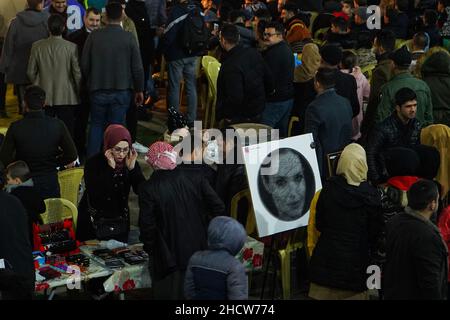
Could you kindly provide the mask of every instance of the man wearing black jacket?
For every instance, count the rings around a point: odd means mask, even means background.
[[[430,220],[431,216],[438,210],[439,193],[435,183],[428,180],[420,180],[412,185],[407,194],[409,206],[405,208],[405,212],[397,215],[390,220],[387,225],[386,262],[384,269],[382,286],[386,300],[445,300],[448,294],[447,282],[448,270],[448,250],[437,227]]]
[[[61,166],[72,167],[77,157],[76,149],[73,141],[66,127],[62,121],[58,119],[47,117],[42,109],[45,103],[45,92],[39,86],[29,86],[25,92],[25,108],[26,114],[23,119],[13,122],[8,130],[4,141],[0,150],[0,165],[5,166],[16,160],[22,160],[26,162],[30,168],[35,187],[43,199],[60,197],[60,191],[57,174],[57,167]]]
[[[284,32],[284,28],[282,24],[278,22],[272,22],[265,26],[264,38],[268,48],[264,51],[263,56],[272,74],[275,86],[275,92],[271,95],[267,96],[265,107],[262,117],[262,123],[280,130],[280,137],[286,137],[288,133],[288,124],[293,102],[294,90],[293,86],[294,74],[294,60],[293,53],[290,47],[283,38]]]
[[[261,55],[256,49],[250,48],[244,48],[238,44],[239,40],[239,33],[236,26],[227,24],[223,26],[219,37],[221,46],[226,52],[223,57],[221,67],[217,81],[216,121],[224,119],[226,124],[249,122],[253,122],[260,123],[266,100],[266,93],[274,93],[273,84],[270,72]]]
[[[338,70],[338,66],[342,59],[342,48],[338,45],[329,44],[322,47],[320,52],[322,59],[321,67],[332,68],[336,70],[336,82],[335,89],[337,94],[343,97],[348,99],[351,105],[352,109],[353,117],[359,115],[360,107],[357,94],[357,84],[355,78],[351,75],[343,73]]]

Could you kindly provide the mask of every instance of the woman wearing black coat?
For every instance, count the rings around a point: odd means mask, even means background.
[[[332,177],[329,182],[323,189],[317,202],[316,227],[321,234],[310,261],[311,284],[309,296],[315,299],[327,300],[332,299],[367,299],[367,287],[366,282],[369,275],[365,272],[370,264],[371,249],[375,247],[381,221],[381,200],[378,191],[367,182],[367,163],[364,149],[359,144],[349,144],[342,153],[337,168],[338,176]]]
[[[82,199],[79,205],[78,221],[76,235],[78,240],[83,241],[97,238],[88,207],[94,208],[95,222],[100,218],[111,218],[124,217],[127,221],[127,230],[120,234],[113,236],[100,239],[105,240],[113,239],[127,243],[130,223],[128,199],[131,186],[136,194],[139,186],[145,179],[137,162],[137,152],[133,150],[130,135],[127,129],[120,125],[115,124],[110,126],[105,130],[104,141],[104,152],[93,156],[87,160],[84,170],[84,176],[86,189]]]

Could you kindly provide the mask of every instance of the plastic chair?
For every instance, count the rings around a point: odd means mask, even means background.
[[[78,201],[79,189],[84,173],[84,169],[80,167],[78,168],[73,168],[58,172],[58,177],[60,188],[61,198],[66,199],[72,202],[76,206],[78,205]]]
[[[8,130],[8,128],[6,127],[0,127],[0,134],[6,135],[6,134]]]
[[[288,128],[288,137],[291,137],[292,135],[292,128],[294,124],[295,123],[300,121],[299,117],[297,116],[292,116],[290,119],[290,120]]]
[[[309,217],[307,229],[307,248],[308,256],[311,257],[315,247],[317,243],[320,236],[320,232],[316,229],[315,216],[316,218],[316,208],[317,202],[319,198],[321,190],[320,190],[315,193],[315,194],[311,202],[310,208],[310,212]]]
[[[332,177],[336,175],[336,171],[339,159],[342,152],[342,150],[339,151],[327,154],[326,157],[328,169],[328,178]]]
[[[238,220],[238,209],[242,199],[246,199],[248,207],[247,208],[246,222],[245,226],[244,226],[246,230],[248,235],[252,236],[256,234],[256,223],[255,214],[253,208],[250,191],[248,188],[241,191],[234,195],[231,201],[231,217]]]
[[[205,128],[209,128],[214,127],[215,121],[215,107],[217,95],[217,80],[221,64],[214,57],[206,56],[202,58],[202,63],[206,75],[208,80],[208,98],[207,107],[205,113],[204,122]]]
[[[70,201],[62,198],[50,198],[44,200],[46,206],[46,210],[41,216],[44,224],[54,223],[67,219],[72,218],[73,222],[74,231],[76,230],[77,222],[78,211],[76,206]]]
[[[325,27],[327,28],[322,28],[318,30],[314,33],[314,39],[316,39],[323,42],[324,40],[324,38],[329,29],[329,27]]]
[[[396,39],[395,45],[395,49],[398,49],[402,47],[402,46],[407,44],[408,40],[406,39]]]

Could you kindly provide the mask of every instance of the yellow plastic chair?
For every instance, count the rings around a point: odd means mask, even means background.
[[[257,234],[256,227],[256,221],[250,191],[249,189],[244,189],[233,196],[231,203],[231,217],[237,220],[238,216],[238,209],[240,201],[246,198],[248,206],[245,228],[249,236],[253,236]]]
[[[315,193],[315,194],[311,202],[310,208],[310,212],[309,217],[307,229],[307,248],[308,256],[311,257],[318,240],[320,236],[320,232],[316,229],[315,216],[316,218],[316,210],[317,202],[319,198],[321,190],[320,190]]]
[[[398,49],[402,47],[402,46],[407,44],[408,40],[409,39],[396,39],[395,45],[395,49]]]
[[[76,229],[77,219],[78,213],[77,208],[71,201],[61,198],[50,198],[44,200],[46,207],[46,211],[41,216],[44,224],[54,223],[67,219],[72,218],[73,222],[74,232]]]
[[[73,168],[58,172],[58,179],[59,181],[61,198],[71,201],[76,207],[78,205],[78,201],[79,189],[84,173],[84,169],[81,167],[77,168]]]
[[[290,120],[288,128],[288,137],[291,137],[292,135],[292,128],[294,124],[295,123],[300,121],[299,117],[297,116],[292,116],[290,119]]]
[[[6,127],[0,127],[0,134],[6,135],[6,134],[8,130],[8,128]]]
[[[221,65],[214,57],[210,57],[205,60],[206,68],[204,69],[208,80],[208,100],[207,107],[205,113],[204,122],[205,128],[209,128],[214,127],[215,123],[215,107],[217,95],[217,80]],[[202,62],[203,65],[203,59]]]
[[[324,27],[326,28],[322,28],[316,31],[314,35],[314,39],[315,39],[319,40],[323,42],[324,40],[324,38],[329,29],[329,27]]]

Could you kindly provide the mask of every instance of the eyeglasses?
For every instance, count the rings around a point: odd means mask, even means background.
[[[123,153],[126,154],[129,152],[129,148],[128,147],[126,148],[115,147],[113,148],[113,152],[115,152],[117,154]]]
[[[263,33],[264,37],[270,37],[276,35],[280,35],[280,33]]]

